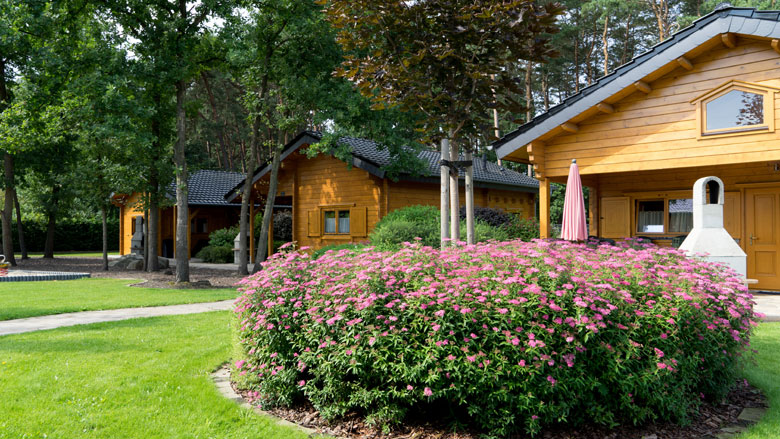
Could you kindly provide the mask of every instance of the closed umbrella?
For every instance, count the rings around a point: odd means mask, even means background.
[[[565,240],[574,241],[583,241],[587,239],[584,199],[581,180],[576,160],[572,160],[568,177],[564,203],[561,238]]]

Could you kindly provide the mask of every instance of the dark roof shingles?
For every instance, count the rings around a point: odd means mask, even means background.
[[[482,183],[534,188],[539,187],[539,182],[535,179],[526,175],[500,166],[494,162],[490,162],[480,157],[473,158],[474,179],[476,183]],[[366,139],[350,137],[341,137],[339,142],[350,147],[353,155],[361,159],[366,160],[380,167],[386,167],[390,165],[392,159],[389,151],[381,146],[376,142]],[[418,156],[427,166],[424,177],[438,177],[440,173],[440,152],[424,150],[420,152]],[[314,137],[321,137],[321,133],[309,132]],[[459,175],[464,176],[465,172],[461,170]]]
[[[188,195],[188,205],[216,206],[230,206],[235,207],[235,204],[230,203],[225,200],[224,195],[244,180],[246,176],[242,173],[212,170],[201,170],[195,172],[189,176],[188,181],[189,194]],[[169,191],[175,198],[175,182],[169,187]]]

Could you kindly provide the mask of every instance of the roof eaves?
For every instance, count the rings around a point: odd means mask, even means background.
[[[646,52],[636,57],[610,74],[601,78],[591,85],[512,132],[493,144],[499,157],[503,158],[542,135],[602,101],[715,36],[719,34],[730,32],[769,37],[780,37],[780,24],[776,20],[779,14],[773,11],[767,18],[752,18],[756,11],[751,8],[730,8],[723,10],[715,11],[695,22],[690,26],[678,32],[671,38],[654,46]]]
[[[280,160],[281,162],[302,146],[308,144],[319,142],[321,139],[321,134],[311,131],[302,131],[296,138],[289,142],[287,147],[283,151]],[[225,200],[229,203],[233,202],[241,194],[241,190],[245,184],[245,180],[240,182],[224,195]],[[261,167],[257,168],[253,175],[252,185],[253,185],[271,170],[271,164],[266,164]]]

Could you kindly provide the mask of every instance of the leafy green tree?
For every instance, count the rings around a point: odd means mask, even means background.
[[[189,218],[187,181],[188,177],[186,153],[186,118],[185,105],[186,93],[192,78],[196,77],[216,56],[209,45],[210,21],[228,14],[236,4],[234,0],[205,0],[193,1],[183,0],[150,2],[143,0],[100,0],[100,4],[135,41],[131,48],[136,56],[148,63],[152,72],[158,75],[161,94],[175,91],[176,113],[176,140],[173,146],[173,160],[176,178],[176,282],[189,282],[189,258],[188,233]],[[156,225],[149,232],[147,259],[151,269],[156,269]],[[159,100],[161,105],[163,96]]]
[[[522,93],[514,77],[508,73],[506,66],[518,60],[541,62],[554,55],[547,36],[556,31],[555,20],[562,11],[558,4],[539,5],[529,0],[496,1],[486,0],[449,0],[438,2],[411,2],[400,0],[323,0],[329,21],[338,29],[338,40],[347,55],[337,73],[353,82],[363,95],[373,100],[377,108],[397,107],[422,115],[417,128],[427,143],[448,139],[451,146],[450,159],[458,160],[460,142],[466,138],[484,133],[491,124],[489,113],[494,107],[516,115],[524,111],[523,103],[516,97]],[[473,242],[473,211],[467,217],[469,242]],[[457,230],[457,197],[453,196],[453,229]],[[467,161],[473,149],[471,145],[464,145]],[[457,178],[449,184],[457,192]],[[467,206],[474,195],[467,190]],[[469,179],[471,173],[467,170],[467,188],[471,186]]]

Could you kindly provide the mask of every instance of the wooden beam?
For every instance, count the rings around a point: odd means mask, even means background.
[[[597,109],[603,113],[611,114],[615,111],[613,106],[607,103],[603,102],[596,105]]]
[[[562,123],[561,128],[565,131],[571,133],[576,133],[580,130],[577,124],[569,122],[567,122],[563,124]]]
[[[677,62],[680,66],[689,71],[693,70],[694,66],[690,60],[683,56],[677,58]]]
[[[652,90],[651,86],[647,83],[643,81],[638,81],[634,83],[634,87],[638,90],[646,94],[649,94]]]
[[[780,40],[776,39],[773,39],[771,42],[771,46],[773,50],[775,50],[779,55],[780,53]]]
[[[599,209],[598,205],[599,195],[599,191],[597,186],[589,186],[589,231],[589,235],[594,236],[598,236],[599,224]]]
[[[542,239],[550,237],[550,180],[546,178],[539,180],[539,213],[540,235]]]
[[[727,47],[732,49],[737,47],[737,38],[736,34],[732,33],[726,33],[721,35],[721,39],[723,44]]]

